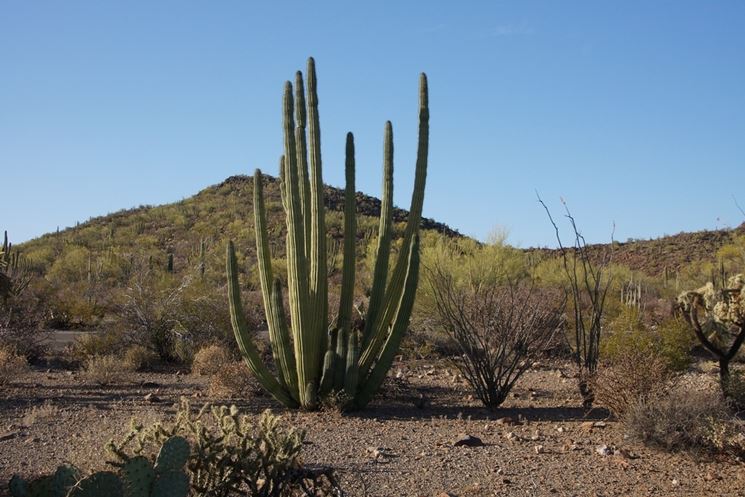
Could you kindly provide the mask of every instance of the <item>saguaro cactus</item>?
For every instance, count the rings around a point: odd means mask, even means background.
[[[277,377],[263,364],[253,343],[242,310],[234,244],[229,242],[227,250],[227,266],[231,318],[235,335],[244,360],[266,390],[288,407],[317,408],[320,398],[345,393],[348,407],[361,408],[370,401],[385,377],[409,322],[417,284],[419,267],[418,232],[421,218],[426,178],[429,128],[428,92],[426,75],[420,75],[419,134],[414,187],[409,215],[398,260],[389,276],[388,264],[392,234],[393,156],[393,133],[390,121],[385,124],[383,191],[374,279],[364,326],[355,327],[352,323],[355,271],[356,220],[354,139],[351,133],[347,134],[342,285],[338,318],[330,326],[328,315],[327,259],[317,91],[314,59],[309,58],[307,69],[307,100],[301,71],[297,73],[294,87],[289,81],[285,83],[283,102],[284,153],[280,160],[281,193],[287,221],[287,257],[289,304],[289,327],[283,304],[281,283],[273,275],[269,250],[261,171],[254,174],[254,212],[259,276],[272,349],[277,368]]]

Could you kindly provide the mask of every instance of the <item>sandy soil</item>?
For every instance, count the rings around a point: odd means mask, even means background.
[[[36,370],[0,390],[0,490],[0,495],[7,491],[5,484],[13,473],[28,475],[51,470],[62,462],[70,462],[86,470],[101,469],[104,464],[103,443],[126,432],[133,416],[144,423],[172,415],[181,396],[191,397],[194,407],[206,402],[235,403],[247,412],[257,414],[269,407],[309,433],[302,457],[307,464],[332,466],[349,496],[436,496],[444,492],[457,496],[745,496],[745,465],[723,460],[702,459],[686,454],[668,454],[628,440],[620,424],[608,419],[603,409],[586,414],[581,408],[569,365],[542,366],[527,373],[503,407],[496,412],[486,411],[472,398],[464,381],[445,363],[397,363],[392,372],[399,380],[392,378],[385,393],[366,411],[342,415],[335,411],[305,413],[286,411],[266,396],[253,394],[239,401],[208,397],[205,380],[173,371],[133,375],[116,386],[102,387],[86,383],[79,373],[61,370]],[[483,447],[454,446],[464,433],[482,439]],[[710,373],[700,373],[695,381],[712,381]],[[613,454],[600,455],[598,447],[607,446]],[[520,424],[504,424],[504,417],[520,420]],[[160,402],[149,402],[144,397],[152,392]],[[423,409],[416,406],[422,396],[427,401]]]

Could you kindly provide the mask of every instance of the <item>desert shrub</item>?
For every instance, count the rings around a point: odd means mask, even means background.
[[[179,435],[190,441],[193,448],[187,463],[193,494],[220,497],[234,495],[260,496],[264,497],[290,495],[304,486],[312,488],[315,481],[323,478],[304,470],[299,459],[305,433],[288,425],[279,417],[268,411],[264,412],[255,423],[251,416],[241,413],[236,406],[204,406],[197,414],[193,413],[188,402],[183,398],[174,422],[158,423],[148,427],[133,423],[132,431],[118,444],[111,442],[108,448],[114,452],[123,452],[132,444],[135,455],[151,451],[169,437]],[[326,483],[335,488],[331,471],[325,473]],[[318,495],[312,491],[304,495]]]
[[[455,363],[483,403],[490,408],[496,408],[504,401],[517,380],[543,352],[549,349],[561,325],[565,299],[549,292],[536,290],[531,281],[516,283],[509,280],[501,281],[497,278],[479,281],[470,278],[461,281],[445,268],[438,265],[428,271],[428,278],[441,325],[457,345],[461,356]]]
[[[210,374],[209,383],[209,393],[214,396],[224,398],[244,398],[251,394],[262,394],[263,391],[254,376],[243,361],[229,360]]]
[[[141,345],[136,344],[130,346],[124,351],[123,360],[125,367],[134,371],[144,371],[149,369],[159,362],[159,357],[151,350]]]
[[[734,407],[740,410],[745,410],[745,373],[739,370],[733,371],[727,381],[725,395],[727,397]]]
[[[656,354],[654,350],[641,348],[637,349],[629,348],[622,353],[618,352],[614,355],[613,361],[600,368],[594,379],[593,387],[597,402],[601,405],[607,407],[616,417],[621,417],[628,411],[630,407],[658,396],[669,388],[674,380],[675,376],[666,359]]]
[[[93,356],[87,359],[84,365],[83,371],[83,375],[86,380],[104,386],[126,381],[131,373],[134,371],[132,367],[120,358],[113,355],[104,355],[100,356]]]
[[[212,344],[201,348],[194,356],[192,363],[191,370],[193,374],[204,376],[211,376],[217,372],[228,363],[234,359],[226,347],[219,344]]]
[[[685,322],[676,318],[671,318],[654,327],[647,327],[643,320],[641,312],[637,308],[624,306],[618,315],[608,326],[608,331],[601,345],[601,358],[604,362],[612,364],[617,361],[625,361],[627,356],[642,353],[647,356],[657,358],[668,368],[675,371],[685,370],[689,366],[691,359],[690,351],[694,344],[695,338],[688,328]]]
[[[662,322],[658,325],[656,331],[659,338],[659,352],[667,361],[672,370],[678,371],[682,371],[688,368],[692,360],[691,351],[696,343],[696,338],[685,321],[677,317],[673,317]]]
[[[724,453],[741,456],[745,453],[745,423],[734,416],[728,403],[717,393],[696,391],[685,389],[675,389],[665,395],[650,397],[631,406],[623,418],[624,425],[631,436],[649,445],[655,446],[671,451],[688,451],[714,453]]]
[[[10,383],[26,372],[28,369],[28,364],[25,357],[9,347],[0,347],[0,386]]]
[[[117,331],[109,330],[101,333],[91,332],[81,336],[77,339],[71,351],[72,359],[82,363],[95,356],[106,356],[118,354],[124,346],[124,337]]]

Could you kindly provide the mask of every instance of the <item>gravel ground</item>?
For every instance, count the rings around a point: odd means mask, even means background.
[[[564,373],[572,370],[568,365],[539,367],[526,373],[502,408],[494,413],[481,408],[458,375],[445,363],[398,363],[383,395],[368,410],[344,415],[332,410],[313,413],[287,412],[266,396],[254,394],[236,403],[246,412],[257,414],[269,407],[309,433],[302,457],[307,464],[333,466],[348,496],[437,496],[444,493],[456,496],[745,496],[745,464],[656,451],[627,439],[619,423],[606,419],[607,413],[597,409],[588,415],[580,408],[574,380]],[[203,402],[232,403],[227,399],[209,398],[205,380],[172,371],[134,375],[117,385],[101,387],[87,383],[78,373],[60,370],[37,370],[0,390],[0,483],[8,480],[13,473],[31,475],[54,469],[60,462],[70,462],[88,471],[104,467],[104,442],[124,435],[133,416],[144,423],[173,415],[180,396],[188,396],[196,407]],[[481,439],[483,446],[453,446],[464,434]],[[712,382],[712,373],[698,373],[694,381]],[[151,403],[144,397],[151,392],[160,401]],[[601,455],[597,449],[606,445],[609,455]],[[3,482],[0,493],[7,492]]]

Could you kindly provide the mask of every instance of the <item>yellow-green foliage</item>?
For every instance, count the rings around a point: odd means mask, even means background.
[[[687,368],[691,360],[690,351],[695,343],[695,338],[684,322],[675,318],[668,319],[654,328],[646,326],[642,318],[642,314],[636,307],[623,307],[617,317],[608,325],[606,334],[601,343],[601,359],[611,364],[622,361],[626,357],[636,355],[646,355],[650,357],[661,357],[670,370],[679,371]]]

